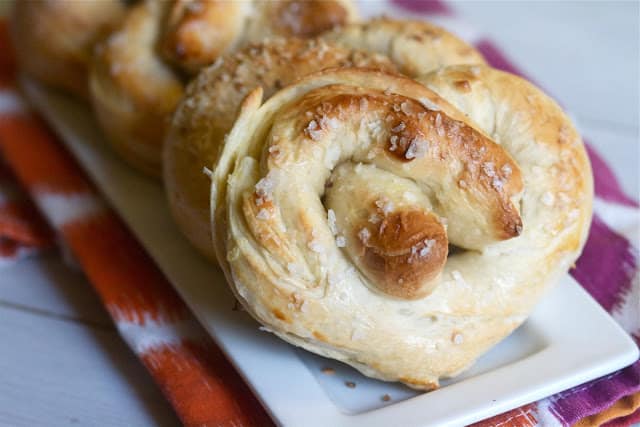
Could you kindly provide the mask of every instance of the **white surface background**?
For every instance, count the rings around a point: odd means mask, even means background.
[[[101,305],[81,274],[66,267],[55,252],[0,271],[0,379],[0,425],[136,425],[178,425],[177,420],[146,372],[120,339]],[[628,193],[638,197],[638,168],[640,152],[638,124],[639,5],[635,2],[616,3],[612,2],[455,2],[456,8],[469,22],[498,42],[515,62],[573,113],[584,134],[609,161]]]

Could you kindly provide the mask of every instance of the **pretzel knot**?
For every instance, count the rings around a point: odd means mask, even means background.
[[[439,378],[459,372],[487,348],[522,322],[549,281],[575,259],[584,241],[590,213],[591,174],[580,139],[560,109],[538,90],[516,77],[483,66],[448,67],[424,77],[421,83],[399,76],[358,69],[344,69],[317,73],[281,91],[261,106],[260,89],[250,94],[214,168],[212,193],[215,240],[219,259],[236,294],[253,316],[286,340],[316,352],[346,361],[371,376],[402,381],[416,388],[435,388]],[[542,140],[551,132],[564,132],[565,142]],[[535,165],[542,164],[555,168],[545,176],[536,176]],[[548,192],[565,199],[549,207]],[[532,102],[527,110],[520,102]]]

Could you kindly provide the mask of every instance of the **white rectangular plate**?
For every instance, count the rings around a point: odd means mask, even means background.
[[[24,85],[29,97],[61,136],[64,142],[154,259],[204,326],[244,377],[276,422],[292,426],[374,426],[399,425],[408,426],[465,425],[528,403],[603,375],[628,365],[638,358],[638,349],[627,335],[568,274],[543,301],[523,326],[481,358],[472,369],[455,379],[444,382],[441,389],[427,393],[419,393],[400,385],[365,378],[350,367],[297,349],[258,329],[258,324],[244,312],[232,311],[234,300],[219,270],[200,256],[182,236],[172,221],[161,185],[137,173],[116,157],[105,143],[87,107],[28,81]],[[335,376],[321,373],[323,367],[335,368]],[[356,382],[356,388],[345,387],[346,380]],[[381,399],[386,393],[392,398],[386,402]]]

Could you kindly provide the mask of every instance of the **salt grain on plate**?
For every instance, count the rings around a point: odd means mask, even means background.
[[[325,367],[321,370],[323,374],[329,375],[333,375],[335,374],[335,370],[333,368],[327,367]]]

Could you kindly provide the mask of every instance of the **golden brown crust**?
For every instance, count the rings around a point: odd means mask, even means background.
[[[555,103],[526,81],[487,67],[460,66],[443,69],[420,78],[424,87],[412,80],[380,72],[355,69],[326,70],[304,78],[282,90],[261,105],[261,90],[249,94],[213,168],[212,214],[217,257],[237,298],[251,315],[284,340],[325,356],[343,361],[372,377],[403,382],[414,388],[432,389],[441,378],[455,376],[473,363],[475,359],[521,324],[545,291],[572,265],[584,244],[589,225],[593,187],[590,168],[583,144],[568,118]],[[384,120],[387,107],[408,99],[459,124],[456,132],[437,132],[436,118],[415,125],[431,143],[421,156],[405,161],[387,150],[390,135],[399,123]],[[449,254],[441,271],[427,260],[432,253],[439,264],[447,241],[459,249]],[[460,185],[459,174],[477,162],[477,172],[466,176],[471,182]],[[425,256],[424,266],[411,266],[407,252]],[[405,287],[391,281],[407,272],[414,282]],[[514,225],[505,203],[518,213],[522,226]],[[417,284],[428,287],[425,298],[414,298]],[[479,161],[471,153],[483,151]],[[504,210],[507,219],[494,214]]]
[[[422,298],[430,293],[436,284],[435,280],[441,273],[447,258],[448,244],[445,230],[435,215],[419,211],[401,211],[384,218],[377,226],[363,223],[358,234],[367,229],[369,237],[365,239],[355,235],[362,244],[362,258],[365,269],[381,291],[395,297],[406,299]]]
[[[338,26],[345,25],[350,21],[349,16],[350,12],[341,2],[328,0],[296,0],[288,2],[276,2],[276,6],[272,8],[269,18],[275,23],[274,27],[280,36],[312,37]]]
[[[20,70],[54,87],[61,88],[83,98],[88,97],[87,80],[88,68],[94,43],[121,20],[125,10],[124,5],[120,0],[88,1],[45,0],[14,1],[10,25],[12,40]]]
[[[162,42],[162,52],[166,59],[189,73],[195,73],[205,66],[214,62],[217,57],[234,47],[241,35],[245,22],[247,7],[241,2],[234,2],[215,0],[176,0],[171,6],[165,22],[164,36]]]

